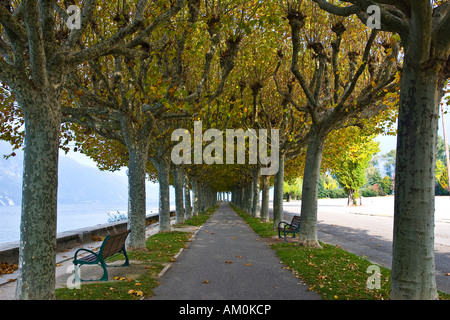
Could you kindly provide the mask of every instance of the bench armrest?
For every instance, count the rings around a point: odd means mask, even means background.
[[[286,222],[282,221],[278,224],[278,228],[280,228],[281,225],[284,224],[283,228],[286,229],[284,228],[288,227],[292,225]]]
[[[87,252],[95,255],[98,256],[98,252],[94,252],[94,251],[83,248],[81,248],[77,250],[74,255],[74,260],[76,260],[77,256],[77,254],[81,251],[85,251]]]

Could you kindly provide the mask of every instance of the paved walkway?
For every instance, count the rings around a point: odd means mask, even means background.
[[[321,299],[317,294],[308,290],[308,286],[304,284],[289,271],[280,261],[276,254],[245,222],[227,203],[221,203],[219,207],[206,223],[198,230],[188,248],[184,250],[160,280],[161,284],[156,288],[150,300],[229,300],[316,300]]]

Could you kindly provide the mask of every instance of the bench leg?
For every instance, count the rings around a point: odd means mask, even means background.
[[[103,270],[103,275],[101,279],[99,280],[102,281],[108,281],[108,274],[107,267],[105,262],[101,262],[101,266]]]
[[[122,252],[125,257],[125,264],[124,262],[123,266],[129,266],[129,260],[125,247],[124,247],[122,251]]]
[[[108,276],[107,267],[105,263],[99,263],[98,265],[102,267],[103,271],[103,274],[101,278],[99,279],[82,279],[80,276],[80,269],[81,265],[75,265],[74,268],[74,273],[75,277],[74,279],[75,283],[77,283],[83,281],[108,281]],[[96,264],[91,264],[94,265]]]

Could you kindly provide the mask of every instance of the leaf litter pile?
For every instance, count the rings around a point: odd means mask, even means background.
[[[9,264],[5,262],[1,263],[0,264],[0,275],[6,274],[10,274],[17,270],[18,268],[19,267],[15,264]]]

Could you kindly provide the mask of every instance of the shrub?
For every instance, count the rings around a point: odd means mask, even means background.
[[[371,188],[363,188],[359,191],[362,197],[374,197],[378,196],[378,192]]]

